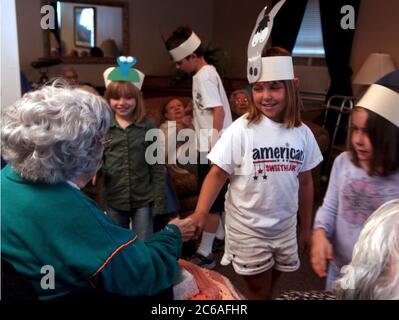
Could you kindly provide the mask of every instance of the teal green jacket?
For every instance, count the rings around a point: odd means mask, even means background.
[[[142,122],[137,124],[132,124],[123,130],[114,118],[112,121],[106,138],[112,140],[109,147],[104,151],[104,160],[102,170],[104,185],[104,196],[108,205],[117,210],[128,211],[150,205],[154,215],[166,213],[167,204],[166,195],[166,170],[164,165],[160,164],[151,165],[147,163],[145,156],[146,148],[153,143],[150,141],[145,142],[145,136],[148,130],[156,128],[155,124],[145,117]]]
[[[171,286],[175,280],[178,267],[177,260],[181,253],[182,242],[180,230],[174,225],[169,225],[163,230],[155,234],[145,242],[138,238],[134,232],[115,225],[97,206],[94,202],[80,191],[67,183],[51,184],[28,182],[15,173],[8,164],[1,172],[1,256],[13,265],[17,271],[32,281],[40,299],[50,299],[90,287],[102,289],[108,292],[128,296],[153,295]],[[43,266],[50,266],[54,268],[55,289],[42,289],[41,280],[48,284],[47,276],[51,274],[41,270]]]

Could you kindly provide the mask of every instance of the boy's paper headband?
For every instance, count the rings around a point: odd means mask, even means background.
[[[372,84],[356,105],[356,106],[365,108],[374,112],[391,122],[399,128],[399,94],[393,90],[379,84]]]
[[[125,56],[121,56],[117,58],[117,63],[120,67],[110,67],[105,70],[103,74],[105,84],[106,88],[112,81],[126,81],[130,82],[136,86],[140,91],[142,86],[145,76],[142,72],[137,69],[131,67],[136,64],[136,59],[130,56],[126,57]]]
[[[183,59],[194,52],[201,44],[201,41],[199,37],[192,31],[192,33],[189,38],[177,47],[171,50],[169,50],[169,52],[175,62],[181,61]]]
[[[292,64],[292,59],[269,59],[273,57],[266,57],[262,58],[262,52],[270,36],[273,24],[273,20],[277,13],[285,2],[285,0],[281,0],[272,8],[269,14],[266,14],[267,5],[264,7],[259,14],[248,45],[247,56],[248,54],[247,75],[249,83],[260,81],[287,80],[286,76],[290,75],[289,79],[293,79]],[[279,67],[269,69],[275,61],[279,60]],[[275,73],[277,71],[282,68],[281,72]],[[262,80],[264,79],[272,79],[270,80]]]

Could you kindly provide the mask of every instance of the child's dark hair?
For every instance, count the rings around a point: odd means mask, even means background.
[[[192,29],[190,27],[184,26],[180,26],[182,27],[177,28],[172,34],[166,41],[166,46],[168,50],[171,50],[176,48],[182,44],[184,42],[190,37],[192,33]],[[199,57],[203,57],[204,53],[202,45],[201,45],[192,53],[194,53]]]
[[[293,80],[282,80],[286,93],[286,107],[284,111],[283,119],[283,123],[289,128],[297,127],[301,125],[301,111],[303,108],[302,101],[300,97],[299,90],[297,86]],[[253,100],[253,95],[251,92],[250,98],[251,102],[248,116],[249,124],[258,122],[262,116],[262,112],[257,108]],[[270,47],[266,52],[264,56],[266,57],[279,56],[290,56],[290,53],[286,49],[279,47]]]
[[[368,115],[366,126],[369,138],[373,148],[373,152],[370,164],[370,168],[368,174],[371,176],[375,175],[384,176],[388,176],[399,169],[399,128],[388,120],[370,110],[356,106],[352,112],[356,112],[359,110],[365,110]],[[352,161],[356,166],[360,167],[360,163],[355,150],[351,142],[352,132],[352,127],[349,132],[348,141],[348,149],[350,150],[352,157]]]

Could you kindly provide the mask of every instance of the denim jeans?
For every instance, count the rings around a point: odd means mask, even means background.
[[[177,197],[175,193],[170,175],[167,172],[166,177],[166,188],[165,188],[167,200],[167,209],[166,213],[168,214],[175,213],[179,212],[180,208],[180,206],[178,202]]]
[[[340,276],[340,270],[332,261],[329,263],[327,277],[326,281],[326,285],[325,290],[329,292],[332,292],[334,280],[335,282]]]
[[[148,205],[141,208],[134,209],[131,211],[122,211],[106,206],[107,216],[112,220],[118,225],[125,228],[129,229],[134,230],[141,239],[144,240],[148,239],[153,233],[153,220],[152,213]]]

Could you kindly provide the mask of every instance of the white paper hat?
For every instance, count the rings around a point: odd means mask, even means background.
[[[264,74],[263,69],[265,63],[267,67],[270,67],[268,60],[268,58],[262,58],[262,52],[270,36],[272,30],[274,18],[285,2],[285,0],[281,0],[267,13],[268,6],[266,6],[262,9],[258,16],[247,47],[247,77],[250,84],[259,81],[271,81],[269,80],[261,80]],[[289,73],[290,66],[285,64],[283,59],[281,59],[280,64],[284,69],[283,74],[276,74],[277,78],[279,78],[284,74],[286,78],[286,73]],[[267,78],[273,78],[273,74],[272,70],[278,70],[272,66],[269,70]],[[287,58],[285,62],[289,62]],[[272,79],[277,80],[279,79]]]
[[[292,57],[288,56],[273,56],[269,57],[262,57],[262,65],[261,74],[257,82],[274,81],[286,80],[290,80],[294,79],[293,62]]]
[[[131,81],[128,79],[110,80],[109,81],[108,77],[113,70],[117,68],[118,67],[110,67],[106,69],[103,74],[105,86],[107,87],[111,82],[112,81],[129,81],[133,84],[140,90],[141,90],[144,81],[145,75],[145,74],[140,71],[141,70],[135,69],[134,69],[139,75],[139,82]]]
[[[117,58],[118,67],[110,67],[105,70],[103,74],[104,82],[106,87],[113,81],[126,81],[130,82],[134,85],[140,90],[141,90],[145,76],[141,71],[135,68],[130,68],[136,63],[136,59],[133,57],[128,57],[122,56]]]
[[[192,33],[189,38],[177,47],[171,50],[169,50],[169,52],[175,62],[181,61],[183,59],[194,52],[201,44],[201,41],[199,37],[192,31]]]
[[[399,128],[399,94],[393,90],[390,89],[380,84],[372,84],[356,105],[372,111],[383,117],[387,120],[391,122]]]

